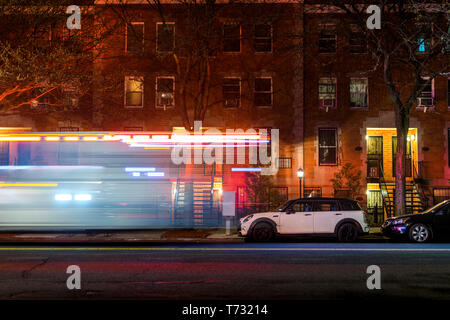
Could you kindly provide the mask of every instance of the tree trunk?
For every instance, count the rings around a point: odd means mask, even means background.
[[[406,174],[406,159],[407,139],[409,127],[409,114],[401,111],[396,113],[397,141],[396,157],[395,170],[395,215],[397,216],[406,214],[406,200],[405,198],[406,182],[405,178]]]

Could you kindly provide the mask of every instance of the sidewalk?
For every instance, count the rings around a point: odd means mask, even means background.
[[[142,230],[112,231],[58,232],[0,232],[0,243],[97,243],[237,243],[244,242],[243,238],[239,237],[235,228],[231,230],[230,235],[226,235],[225,228],[210,228],[208,229],[188,229]],[[383,241],[387,238],[383,237],[379,228],[371,228],[369,235],[360,237],[361,240],[374,240]]]

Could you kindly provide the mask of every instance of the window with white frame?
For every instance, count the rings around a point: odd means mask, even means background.
[[[350,81],[350,107],[355,108],[367,108],[368,106],[368,79],[366,78],[351,78]]]
[[[160,76],[162,77],[157,77],[156,82],[156,108],[163,108],[172,107],[175,105],[174,96],[174,88],[175,84],[174,81],[174,77],[164,77]]]
[[[272,99],[272,78],[270,77],[257,77],[259,78],[255,78],[254,87],[254,105],[258,107],[271,107],[273,102]]]
[[[175,23],[171,22],[158,22],[157,25],[157,51],[160,52],[171,52],[174,50],[175,44]]]
[[[320,25],[319,36],[319,40],[318,45],[320,54],[321,53],[335,53],[336,51],[337,40],[336,25],[334,24],[322,24],[324,25]]]
[[[337,138],[337,128],[319,128],[318,133],[319,162],[319,165],[338,165],[337,152],[337,145],[338,147]]]
[[[421,85],[425,87],[424,88],[421,92],[417,100],[417,107],[420,108],[426,108],[433,107],[434,105],[434,80],[433,78],[430,82],[428,78],[422,78]]]
[[[264,52],[271,52],[272,50],[272,26],[269,24],[259,24],[254,26],[254,48],[255,52],[263,53]]]
[[[336,103],[336,79],[334,78],[320,78],[319,81],[319,107],[324,108],[335,108],[337,104]]]
[[[240,85],[240,78],[224,78],[223,81],[222,92],[223,90],[223,101],[224,107],[229,108],[236,108],[240,106],[240,98],[241,94]]]
[[[143,77],[129,76],[125,76],[125,107],[134,107],[138,108],[143,107],[143,102],[144,82]]]
[[[350,53],[359,54],[368,52],[367,51],[367,40],[364,33],[362,31],[358,25],[354,24],[353,23],[350,27],[349,48]]]
[[[126,52],[129,53],[136,53],[134,54],[142,53],[144,49],[144,22],[132,22],[126,25]]]
[[[227,53],[240,52],[240,44],[241,30],[241,26],[238,24],[225,24],[223,27],[223,51]]]

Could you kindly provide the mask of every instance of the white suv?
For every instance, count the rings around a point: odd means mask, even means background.
[[[364,213],[356,201],[348,199],[330,198],[304,198],[289,201],[279,208],[278,211],[252,214],[240,219],[240,224],[238,228],[240,235],[255,241],[270,241],[277,235],[314,235],[333,236],[337,237],[339,241],[355,241],[359,235],[369,233],[369,227]]]

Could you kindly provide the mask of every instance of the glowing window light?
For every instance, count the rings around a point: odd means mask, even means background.
[[[138,177],[142,174],[139,172],[134,172],[133,171],[132,176],[137,177]]]
[[[67,136],[69,137],[64,137],[64,140],[67,141],[79,141],[79,137],[73,136]]]
[[[0,137],[0,141],[40,141],[41,139],[41,137],[35,137],[17,136],[2,136],[4,137]]]
[[[261,172],[261,168],[259,167],[232,167],[231,170],[233,172]]]
[[[168,135],[153,135],[150,140],[154,142],[168,142],[166,141],[170,140]]]
[[[83,137],[83,141],[98,141],[98,137]]]
[[[56,194],[55,196],[55,200],[60,201],[71,201],[72,199],[72,195],[70,194]]]
[[[60,137],[48,136],[50,137],[47,137],[43,138],[46,140],[44,141],[59,141],[60,139]]]
[[[153,167],[128,167],[124,169],[126,170],[124,171],[129,172],[140,172],[155,171],[155,168]]]
[[[74,198],[76,199],[74,200],[81,201],[88,201],[92,199],[92,196],[89,194],[76,194]]]
[[[166,174],[163,172],[147,172],[146,175],[150,177],[162,177]]]

